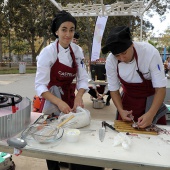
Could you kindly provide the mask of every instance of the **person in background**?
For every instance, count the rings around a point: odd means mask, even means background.
[[[72,40],[72,42],[78,45],[79,38],[80,36],[78,32],[76,32],[75,31],[74,36]],[[83,54],[83,61],[84,59],[84,55],[83,50],[79,45],[79,47]]]
[[[52,107],[50,106],[56,106],[54,115],[59,115],[61,111],[66,114],[70,112],[75,112],[78,106],[84,107],[83,98],[82,100],[83,95],[88,89],[88,75],[85,68],[81,66],[81,62],[83,54],[78,45],[71,43],[77,26],[77,22],[75,18],[69,13],[63,10],[63,11],[58,12],[52,22],[51,28],[53,35],[57,38],[54,42],[45,47],[37,57],[37,70],[35,80],[35,89],[38,96],[44,99],[41,104],[40,112],[48,113]],[[47,160],[47,165],[49,170],[60,170],[59,162],[55,161]],[[76,79],[76,87],[73,81],[74,79]],[[73,170],[78,169],[75,164]],[[77,90],[77,92],[75,96],[75,86]]]
[[[106,95],[108,95],[106,101],[106,106],[110,106],[110,101],[111,97],[110,92],[108,88],[108,85],[105,85],[103,95],[102,93],[102,98]]]
[[[104,100],[104,96],[107,95],[108,95],[106,101],[106,106],[109,106],[110,104],[110,98],[111,100],[110,91],[108,89],[108,85],[97,85],[92,81],[94,80],[89,80],[89,89],[88,93],[90,94],[91,100],[93,100],[93,98],[100,100]]]
[[[78,32],[75,32],[74,35],[72,42],[78,45],[79,38],[80,36]],[[80,51],[82,51],[83,55],[83,57],[81,61],[82,68],[83,67],[85,67],[87,71],[87,69],[86,64],[84,60],[85,59],[83,50],[79,45]]]
[[[131,35],[129,27],[125,26],[121,26],[119,27],[114,27],[110,32],[107,38],[105,46],[102,49],[103,54],[110,52],[107,58],[106,63],[106,71],[108,83],[108,87],[110,91],[112,99],[118,111],[118,115],[117,119],[125,121],[132,121],[132,117],[136,121],[139,128],[144,128],[152,124],[166,124],[166,119],[165,114],[168,113],[168,110],[163,102],[165,97],[166,91],[167,78],[165,77],[163,64],[159,53],[157,49],[150,44],[145,42],[132,42]],[[123,90],[123,94],[121,95],[119,90],[121,86]]]
[[[170,69],[170,57],[167,57],[167,58],[164,63],[165,75],[167,78],[170,78],[169,74],[168,73]]]
[[[89,80],[89,91],[88,92],[90,95],[91,100],[93,100],[93,98],[101,100],[103,99],[97,90],[97,86],[98,86],[100,85],[95,85],[93,81],[94,80]]]
[[[75,32],[74,35],[72,42],[76,44],[78,44],[78,41],[80,36],[78,32]]]

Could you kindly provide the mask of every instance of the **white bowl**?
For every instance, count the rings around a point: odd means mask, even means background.
[[[80,130],[76,129],[67,129],[65,133],[66,135],[66,140],[69,142],[77,142],[79,138],[80,132]]]

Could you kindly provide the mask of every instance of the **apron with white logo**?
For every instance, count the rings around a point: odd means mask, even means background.
[[[76,76],[77,70],[77,65],[76,61],[75,56],[72,49],[70,45],[69,44],[70,54],[71,55],[73,62],[72,67],[70,67],[59,62],[59,61],[58,57],[56,61],[54,64],[51,69],[50,77],[50,81],[48,87],[50,90],[53,86],[57,86],[59,88],[57,88],[59,92],[58,91],[59,95],[60,96],[56,96],[60,98],[61,95],[61,99],[64,101],[72,108],[74,104],[75,94],[75,90],[76,84],[72,84],[73,80]],[[58,41],[57,43],[57,52],[59,55]],[[40,112],[44,111],[42,110],[44,106],[44,105],[42,102],[42,107],[40,110]],[[50,103],[53,105],[55,104]],[[56,92],[55,92],[56,94],[58,93]],[[46,110],[48,110],[47,108]]]

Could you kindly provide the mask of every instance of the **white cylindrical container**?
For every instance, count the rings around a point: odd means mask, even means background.
[[[69,142],[77,142],[79,138],[80,132],[80,130],[76,129],[67,129],[65,133],[66,137],[66,140]]]

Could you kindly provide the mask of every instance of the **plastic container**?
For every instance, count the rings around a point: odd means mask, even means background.
[[[77,142],[79,138],[80,132],[80,130],[76,129],[67,129],[65,133],[66,135],[66,140],[69,142],[74,143],[72,142]]]
[[[19,73],[22,74],[26,73],[26,62],[19,62]]]

